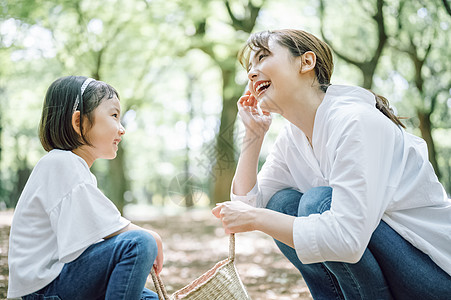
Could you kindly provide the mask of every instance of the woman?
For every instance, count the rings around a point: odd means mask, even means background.
[[[424,141],[404,131],[402,123],[392,114],[386,99],[359,87],[330,85],[333,66],[332,55],[328,45],[310,34],[299,30],[280,30],[258,33],[251,36],[241,54],[241,62],[248,69],[249,91],[238,102],[239,113],[246,129],[243,146],[232,186],[231,201],[220,204],[212,212],[222,220],[226,232],[240,232],[259,230],[272,236],[283,253],[301,272],[314,299],[451,299],[451,203],[428,161],[427,149]],[[271,124],[271,112],[280,114],[290,122],[280,133],[266,162],[257,176],[258,157],[264,137]],[[263,114],[258,113],[257,104],[262,107]]]

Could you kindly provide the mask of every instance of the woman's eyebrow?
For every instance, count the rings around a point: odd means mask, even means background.
[[[265,50],[262,48],[260,48],[260,49],[256,51],[252,58],[253,60],[256,56],[257,58],[259,54],[263,51]],[[252,64],[253,63],[249,62],[247,70],[249,72],[252,66]]]

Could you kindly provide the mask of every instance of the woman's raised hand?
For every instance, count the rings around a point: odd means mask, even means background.
[[[251,132],[259,136],[264,136],[268,130],[271,124],[272,119],[269,112],[263,111],[261,115],[259,113],[259,109],[257,106],[258,103],[256,98],[252,95],[250,91],[247,91],[238,101],[237,103],[239,114],[245,126],[247,134]]]

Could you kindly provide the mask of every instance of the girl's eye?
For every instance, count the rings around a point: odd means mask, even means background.
[[[268,55],[266,54],[260,54],[258,58],[259,62],[260,61],[265,57]]]
[[[118,116],[118,114],[113,114],[112,116],[115,118],[119,117]]]

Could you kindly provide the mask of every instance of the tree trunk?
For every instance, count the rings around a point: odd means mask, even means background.
[[[235,155],[234,130],[234,126],[237,114],[237,109],[236,102],[242,94],[242,88],[235,83],[235,77],[236,71],[235,62],[227,61],[220,66],[222,71],[223,81],[223,105],[220,128],[217,140],[216,160],[213,171],[213,181],[214,186],[212,196],[213,203],[219,203],[230,199],[230,192],[231,184],[235,171],[236,164]]]
[[[109,179],[108,186],[110,187],[106,193],[108,196],[115,204],[122,214],[125,203],[124,195],[128,188],[128,181],[125,175],[125,155],[124,150],[120,142],[118,146],[117,157],[114,159],[109,161]]]
[[[420,123],[419,126],[421,132],[422,138],[426,141],[428,150],[429,160],[431,163],[439,180],[441,179],[441,175],[436,157],[436,153],[434,141],[432,135],[432,126],[430,118],[431,112],[424,112],[420,110],[417,110],[417,114]]]
[[[365,70],[360,70],[362,71],[363,79],[363,83],[362,87],[367,89],[371,89],[373,84],[374,71],[365,72]]]

